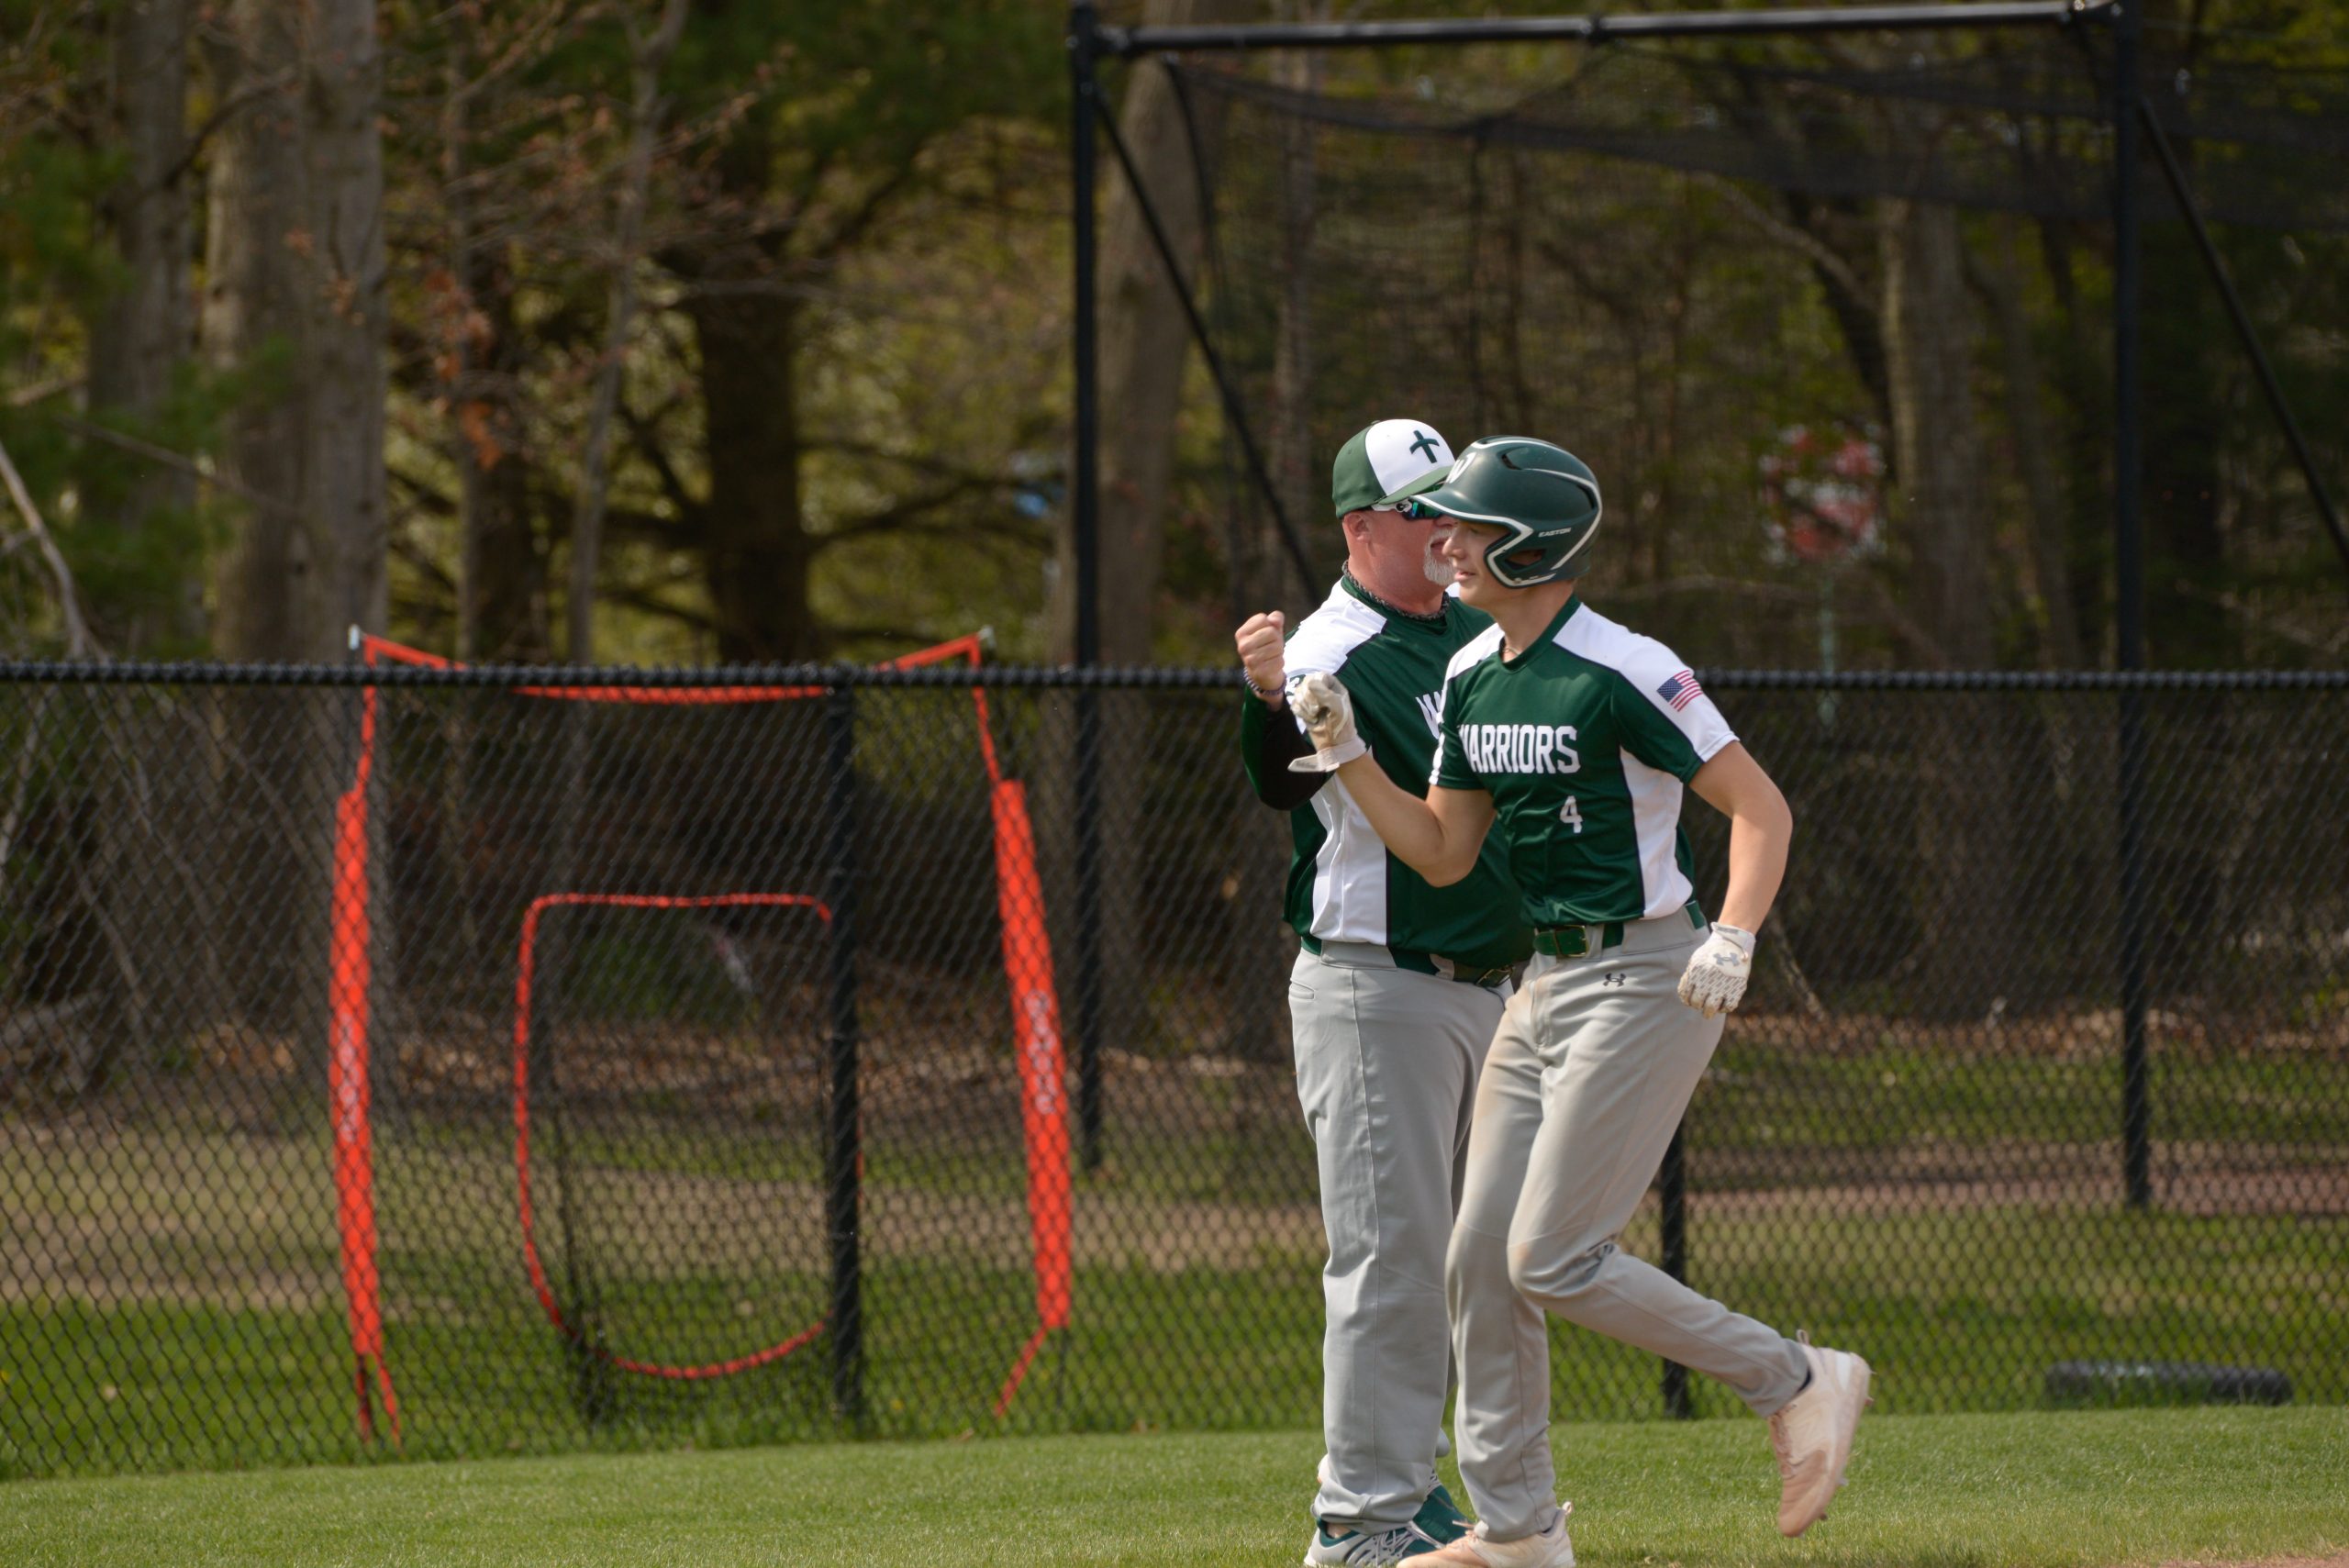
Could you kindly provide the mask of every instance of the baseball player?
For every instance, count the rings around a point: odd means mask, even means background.
[[[1433,1568],[1570,1568],[1573,1558],[1548,1447],[1545,1311],[1720,1378],[1768,1423],[1782,1477],[1779,1529],[1798,1536],[1822,1515],[1842,1479],[1871,1373],[1858,1355],[1810,1346],[1720,1306],[1617,1247],[1746,983],[1757,936],[1783,875],[1792,822],[1784,799],[1677,658],[1585,606],[1576,586],[1602,514],[1598,481],[1576,457],[1545,441],[1497,436],[1473,444],[1450,470],[1402,493],[1406,505],[1455,520],[1443,547],[1463,599],[1496,620],[1452,660],[1445,683],[1438,757],[1424,800],[1388,773],[1335,673],[1308,675],[1290,695],[1318,749],[1299,768],[1332,770],[1396,856],[1440,888],[1473,873],[1492,840],[1505,843],[1536,951],[1490,1048],[1476,1095],[1465,1188],[1445,1273],[1462,1391],[1455,1429],[1462,1471],[1481,1519],[1472,1533],[1406,1562]],[[1690,851],[1678,821],[1685,789],[1731,817],[1730,876],[1719,919],[1709,925],[1692,895]]]
[[[1449,524],[1434,514],[1407,519],[1392,497],[1405,484],[1449,470],[1453,453],[1430,425],[1386,419],[1353,436],[1333,462],[1333,502],[1347,540],[1347,566],[1326,600],[1284,644],[1279,614],[1253,616],[1234,635],[1252,692],[1243,720],[1243,756],[1259,797],[1291,813],[1295,846],[1286,911],[1301,941],[1289,988],[1299,1100],[1315,1145],[1325,1231],[1324,1457],[1305,1563],[1390,1564],[1457,1538],[1467,1525],[1433,1473],[1450,1373],[1442,1265],[1456,1208],[1478,1066],[1500,1017],[1512,967],[1530,952],[1496,848],[1440,890],[1390,855],[1353,802],[1350,784],[1289,770],[1313,745],[1285,708],[1285,689],[1308,675],[1343,676],[1390,789],[1419,786],[1432,761],[1444,669],[1490,622],[1444,592],[1453,573],[1434,552]]]

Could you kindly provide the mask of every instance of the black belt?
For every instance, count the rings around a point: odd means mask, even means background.
[[[1613,921],[1601,923],[1534,928],[1531,934],[1534,951],[1563,959],[1580,959],[1607,949],[1621,945],[1626,922]],[[1699,906],[1692,899],[1684,908],[1694,929],[1702,929],[1705,923]]]

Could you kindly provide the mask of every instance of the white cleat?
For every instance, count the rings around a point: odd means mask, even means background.
[[[1507,1541],[1495,1540],[1485,1537],[1482,1525],[1441,1549],[1405,1559],[1401,1568],[1574,1568],[1575,1559],[1565,1520],[1572,1505],[1564,1503],[1548,1529],[1535,1535]]]
[[[1769,1433],[1783,1485],[1777,1526],[1784,1536],[1798,1537],[1824,1516],[1837,1491],[1843,1485],[1856,1427],[1864,1408],[1872,1402],[1868,1394],[1871,1373],[1868,1364],[1856,1354],[1810,1346],[1806,1338],[1801,1344],[1810,1370],[1810,1382],[1789,1404],[1769,1418]]]

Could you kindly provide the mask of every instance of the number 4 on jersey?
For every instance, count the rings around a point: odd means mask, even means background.
[[[1578,835],[1583,831],[1583,819],[1579,811],[1577,798],[1569,795],[1565,800],[1559,815],[1560,820],[1571,826],[1575,833]]]

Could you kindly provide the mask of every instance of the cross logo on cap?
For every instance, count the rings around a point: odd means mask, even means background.
[[[1411,450],[1431,462],[1440,448],[1440,443],[1427,432],[1415,428],[1415,440],[1408,445]]]

